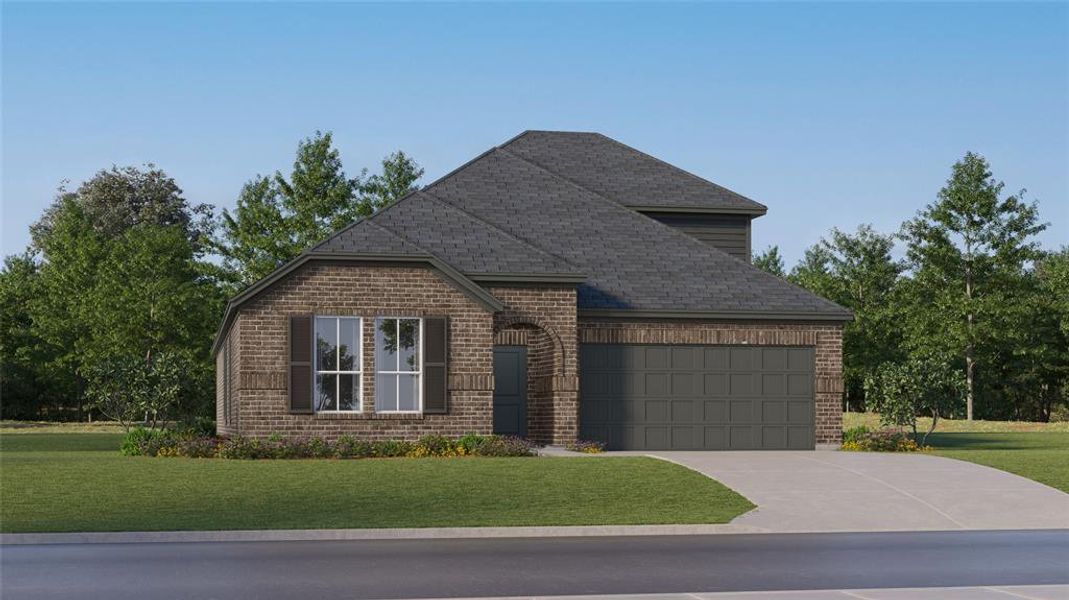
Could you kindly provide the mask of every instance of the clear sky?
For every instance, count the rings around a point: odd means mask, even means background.
[[[768,205],[769,214],[755,222],[754,249],[778,243],[790,264],[833,226],[851,229],[865,221],[889,232],[933,198],[955,160],[969,150],[983,153],[1010,190],[1026,187],[1052,225],[1041,239],[1048,247],[1069,243],[1069,4],[877,4],[873,3],[789,4],[299,4],[209,3],[2,4],[2,253],[24,249],[29,226],[65,179],[76,185],[103,167],[154,162],[175,178],[191,201],[231,207],[244,180],[290,166],[297,141],[318,129],[333,131],[348,171],[376,165],[384,154],[401,148],[426,166],[425,183],[525,129],[593,130],[606,134]]]

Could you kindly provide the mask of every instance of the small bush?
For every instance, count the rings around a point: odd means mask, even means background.
[[[576,452],[588,454],[595,454],[603,452],[605,448],[604,442],[584,440],[578,440],[568,445],[567,444],[566,449]]]
[[[910,435],[903,431],[896,429],[883,429],[876,431],[870,431],[864,427],[858,427],[845,432],[842,449],[846,451],[899,452],[914,452],[922,449]]]
[[[224,439],[196,434],[190,430],[148,430],[139,428],[131,431],[124,440],[120,451],[125,455],[251,460],[258,459],[319,459],[326,458],[355,459],[366,458],[487,456],[491,457],[534,456],[536,445],[519,438],[468,434],[456,440],[438,435],[425,436],[416,442],[396,440],[362,441],[345,434],[332,443],[319,437],[305,438],[287,438],[274,434],[265,439],[247,438],[236,436]]]

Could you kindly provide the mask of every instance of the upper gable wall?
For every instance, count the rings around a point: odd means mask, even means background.
[[[752,254],[751,239],[751,215],[641,211],[646,216],[677,229],[703,242],[719,249],[740,260],[750,262]]]

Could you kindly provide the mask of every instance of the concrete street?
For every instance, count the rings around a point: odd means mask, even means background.
[[[742,590],[808,590],[964,586],[1069,585],[1069,531],[957,532],[834,534],[787,534],[582,538],[203,543],[93,544],[16,545],[0,547],[1,596],[6,600],[58,598],[106,599],[207,598],[248,599],[376,598],[419,598],[716,592]]]
[[[733,520],[731,525],[751,527],[770,532],[973,530],[1014,529],[1069,529],[1069,494],[1013,474],[972,463],[918,453],[806,452],[764,452],[653,452],[649,454],[687,466],[721,482],[758,504],[758,509]]]

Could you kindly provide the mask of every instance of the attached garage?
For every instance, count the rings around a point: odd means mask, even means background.
[[[610,450],[752,450],[813,449],[815,445],[814,419],[814,351],[813,347],[758,346],[599,344],[580,344],[580,438],[605,442]]]

